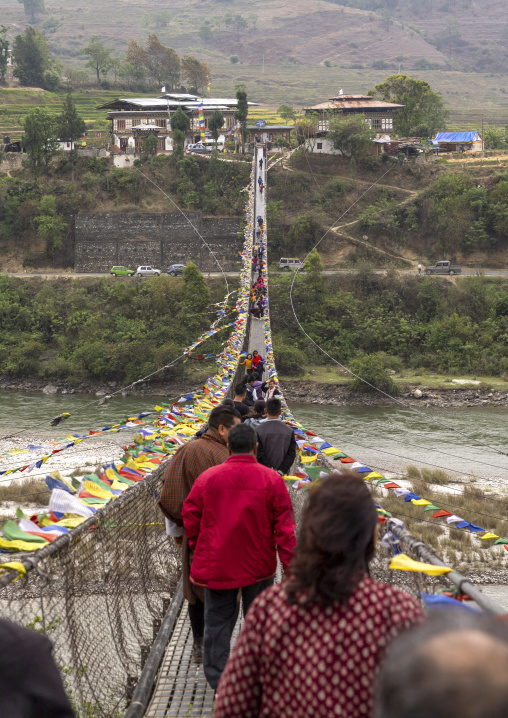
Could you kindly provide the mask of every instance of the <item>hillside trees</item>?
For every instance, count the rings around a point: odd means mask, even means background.
[[[367,154],[371,146],[372,140],[375,134],[367,122],[364,115],[355,115],[351,117],[335,117],[329,121],[329,128],[327,136],[331,141],[335,149],[339,150],[342,154],[350,156],[357,159]]]
[[[171,118],[171,128],[174,147],[174,157],[183,157],[183,152],[185,137],[186,133],[190,126],[190,119],[182,110],[179,106],[178,108]]]
[[[247,129],[248,107],[247,93],[245,85],[241,84],[236,86],[237,109],[235,112],[235,118],[239,126],[242,142],[242,153],[245,153],[245,142],[247,138]]]
[[[211,135],[215,142],[215,150],[217,147],[217,142],[221,131],[224,124],[224,117],[223,113],[219,110],[215,110],[212,114],[208,122],[208,126],[211,133]]]
[[[97,80],[100,85],[101,80],[100,73],[107,74],[112,65],[112,50],[106,48],[100,36],[95,35],[90,38],[87,46],[82,51],[83,54],[90,57],[90,58],[85,65],[96,72]]]
[[[442,97],[439,93],[433,92],[429,84],[422,80],[417,80],[401,73],[387,77],[385,81],[375,86],[374,90],[369,90],[369,95],[374,95],[385,101],[405,105],[395,113],[394,124],[395,135],[403,136],[430,137],[446,128],[446,120],[449,114]]]
[[[9,47],[9,43],[6,37],[6,34],[9,28],[3,25],[0,25],[0,82],[3,82],[5,79],[5,75],[7,68],[7,55]]]
[[[188,83],[190,88],[192,88],[199,92],[200,88],[205,88],[211,82],[211,74],[208,64],[204,62],[200,62],[196,57],[186,55],[182,60],[182,72],[183,76]]]
[[[128,45],[123,76],[131,76],[133,80],[142,83],[148,77],[160,86],[164,84],[173,90],[180,85],[181,65],[180,57],[174,50],[160,43],[156,34],[150,34],[145,49],[132,38]]]
[[[82,118],[78,115],[75,104],[72,97],[72,93],[69,91],[65,99],[63,112],[57,117],[56,126],[58,137],[62,142],[72,142],[80,138],[86,131],[86,125]]]
[[[19,4],[23,4],[24,8],[25,14],[29,16],[31,22],[34,22],[36,14],[45,12],[45,7],[44,0],[18,0]]]
[[[25,132],[23,142],[24,148],[28,156],[28,165],[37,178],[43,168],[47,168],[50,160],[56,153],[58,146],[55,136],[56,130],[56,125],[54,117],[46,110],[42,108],[33,108],[26,116],[24,120],[24,128]]]
[[[15,64],[14,74],[20,81],[21,85],[28,86],[41,87],[53,91],[57,89],[59,84],[59,76],[53,71],[49,71],[52,64],[50,53],[46,37],[33,27],[29,26],[22,35],[16,35],[13,46],[13,56]]]

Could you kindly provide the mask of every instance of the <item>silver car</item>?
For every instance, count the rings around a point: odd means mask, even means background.
[[[158,276],[161,274],[161,270],[153,268],[150,266],[139,266],[136,271],[137,276]]]

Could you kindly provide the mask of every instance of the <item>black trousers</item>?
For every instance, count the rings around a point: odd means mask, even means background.
[[[227,589],[221,590],[205,589],[205,625],[203,663],[204,671],[208,682],[213,689],[217,688],[222,673],[229,657],[231,639],[238,614],[238,594],[240,589],[243,603],[243,613],[245,617],[253,600],[264,590],[274,584],[274,577],[269,579],[237,589]]]
[[[197,597],[194,604],[188,603],[188,614],[191,625],[192,632],[194,640],[203,637],[204,633],[204,603]]]

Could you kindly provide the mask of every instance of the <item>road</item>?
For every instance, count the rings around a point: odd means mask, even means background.
[[[45,272],[35,273],[18,273],[0,272],[0,276],[3,274],[14,277],[21,278],[32,278],[39,277],[44,279],[65,278],[71,278],[75,279],[95,277],[95,278],[112,276],[107,273],[79,273],[65,272],[61,273],[55,272],[49,273]],[[486,276],[508,276],[508,269],[467,268],[462,271],[462,276],[475,276],[479,274]],[[350,269],[336,269],[334,270],[324,270],[323,275],[346,274],[354,273],[358,270]],[[205,277],[219,278],[223,276],[220,272],[205,273]],[[416,270],[400,270],[400,274],[406,274],[413,275],[417,274]],[[226,277],[234,277],[238,276],[238,272],[226,272]],[[382,269],[372,270],[377,274],[385,274],[387,270]],[[449,276],[447,275],[433,275],[436,276]],[[457,277],[461,275],[455,275]]]

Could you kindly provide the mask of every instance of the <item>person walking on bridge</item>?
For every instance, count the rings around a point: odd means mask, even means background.
[[[257,456],[258,462],[283,474],[287,474],[296,457],[297,447],[293,429],[281,421],[282,405],[279,398],[273,397],[266,402],[267,420],[255,429],[258,435],[258,449]]]
[[[228,438],[230,456],[223,465],[210,468],[197,479],[185,503],[182,515],[190,546],[194,551],[194,559],[191,570],[191,580],[196,586],[204,587],[205,609],[204,672],[209,683],[215,690],[230,653],[230,643],[236,617],[238,592],[241,588],[244,616],[248,615],[250,604],[263,590],[273,584],[277,563],[277,552],[285,572],[293,555],[296,544],[294,515],[290,498],[283,479],[274,471],[258,464],[256,460],[257,439],[255,431],[249,426],[242,424],[231,429]]]
[[[162,496],[159,506],[167,520],[167,530],[178,545],[182,545],[182,573],[184,596],[188,602],[188,610],[194,641],[192,655],[195,662],[202,663],[204,624],[204,613],[203,592],[189,581],[192,556],[183,530],[182,511],[184,502],[198,476],[209,468],[224,462],[228,458],[227,439],[230,428],[241,421],[240,415],[235,408],[219,405],[212,410],[209,416],[209,428],[202,436],[183,445],[166,465],[164,470]]]
[[[260,188],[263,182],[261,175],[258,179],[258,184]]]
[[[362,478],[352,472],[343,470],[332,474],[311,492],[304,510],[297,552],[288,570],[287,580],[266,590],[253,602],[219,685],[213,718],[308,717],[372,718],[373,712],[375,678],[387,644],[398,634],[423,620],[423,612],[417,601],[406,592],[372,579],[369,574],[369,565],[374,555],[379,525],[377,511],[369,490]],[[434,703],[425,701],[426,717],[441,714],[433,711]],[[412,683],[406,682],[403,686],[410,692]],[[406,718],[411,718],[412,712],[400,712]],[[442,715],[464,715],[451,712]]]
[[[259,170],[262,171],[263,165],[263,158],[261,157],[259,161]]]

